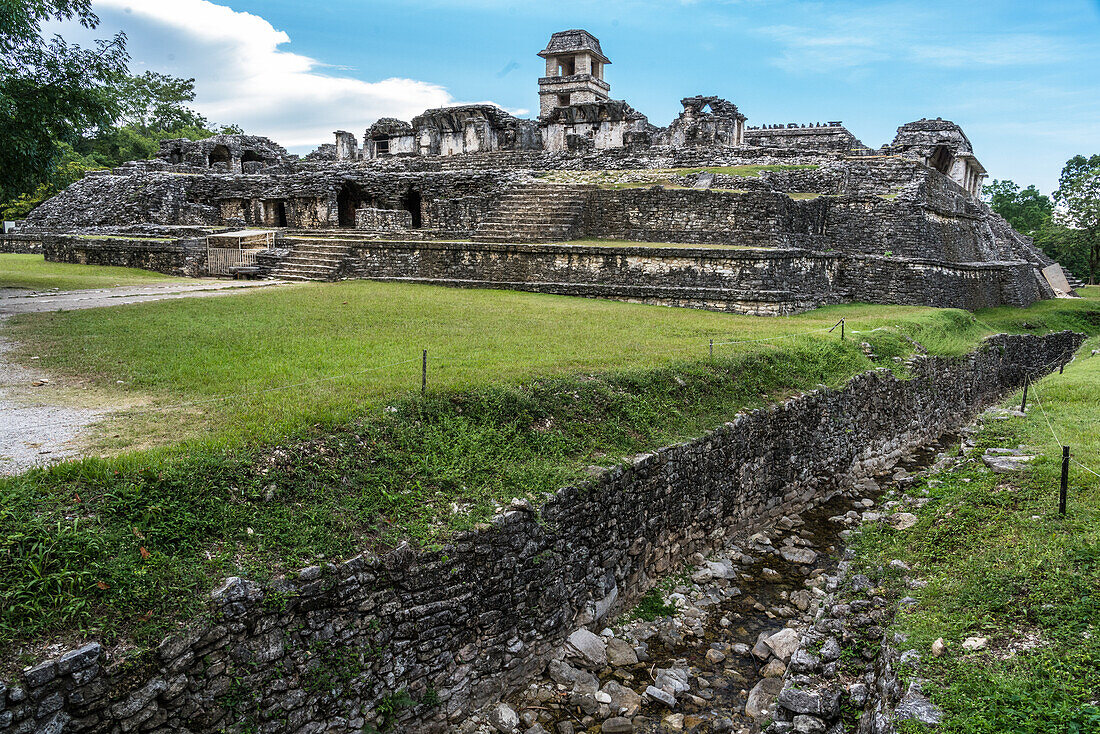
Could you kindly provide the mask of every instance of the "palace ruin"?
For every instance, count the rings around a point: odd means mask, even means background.
[[[978,198],[986,172],[961,127],[945,119],[925,119],[900,126],[894,141],[875,150],[861,143],[840,121],[748,125],[738,106],[717,96],[685,96],[681,115],[659,128],[625,101],[612,99],[604,73],[610,63],[597,38],[583,29],[555,32],[541,52],[547,74],[538,80],[540,117],[522,120],[493,105],[464,105],[427,110],[410,121],[379,118],[359,136],[347,130],[301,159],[264,137],[228,134],[198,141],[166,140],[156,158],[90,174],[35,210],[25,223],[23,237],[39,237],[48,259],[134,266],[187,275],[209,274],[206,236],[229,230],[266,227],[277,231],[274,247],[252,252],[239,270],[264,277],[325,280],[363,278],[464,287],[505,288],[761,314],[789,314],[824,304],[857,301],[974,308],[1003,304],[1022,305],[1071,292],[1054,263]],[[647,243],[674,243],[680,246],[655,248]]]

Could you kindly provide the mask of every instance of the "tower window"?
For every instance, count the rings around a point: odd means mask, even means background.
[[[571,76],[575,74],[575,61],[574,57],[560,57],[558,60],[558,76]]]
[[[570,95],[566,94],[558,94],[558,106],[561,107],[570,106]]]

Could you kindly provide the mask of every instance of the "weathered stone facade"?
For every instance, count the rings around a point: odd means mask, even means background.
[[[998,305],[1027,305],[1045,296],[1027,263],[946,264],[937,261],[792,250],[751,250],[708,248],[674,248],[423,242],[381,240],[350,242],[339,276],[462,287],[519,290],[762,315],[788,315],[826,304],[848,302],[891,303],[974,309]]]
[[[300,161],[264,137],[220,136],[200,141],[165,141],[158,158],[88,175],[31,213],[27,233],[115,235],[136,224],[164,227],[269,227],[288,231],[287,256],[266,256],[273,274],[287,278],[373,277],[421,278],[545,291],[550,271],[539,266],[528,279],[517,268],[521,261],[542,258],[524,250],[507,272],[421,273],[414,268],[398,273],[408,260],[366,268],[341,260],[362,237],[406,238],[415,252],[436,253],[418,243],[472,239],[495,243],[558,242],[584,238],[747,247],[788,253],[744,256],[764,269],[734,268],[741,279],[712,284],[704,267],[690,285],[679,281],[666,256],[650,251],[648,267],[629,252],[607,260],[631,265],[594,278],[586,268],[561,270],[556,291],[618,298],[780,314],[873,293],[867,300],[972,307],[1010,303],[1020,305],[1055,294],[1041,272],[1055,264],[976,197],[984,172],[959,126],[943,120],[923,120],[902,126],[892,144],[872,152],[838,122],[745,128],[746,116],[729,100],[703,95],[682,98],[683,113],[666,128],[657,128],[626,102],[607,98],[603,71],[608,61],[594,35],[576,29],[555,34],[543,52],[549,76],[540,81],[546,106],[538,120],[523,120],[489,104],[429,109],[409,122],[383,117],[367,128],[362,146],[354,133],[337,130],[335,142]],[[50,256],[77,262],[98,258],[142,262],[129,244],[125,253],[110,243],[51,248]],[[581,174],[587,171],[651,173],[659,185],[604,183]],[[342,229],[328,249],[294,242],[293,230]],[[850,289],[846,284],[860,272],[872,273],[867,283]],[[166,262],[160,245],[147,262]],[[476,246],[453,266],[476,259]],[[711,298],[707,288],[725,292]]]
[[[165,640],[156,650],[117,658],[92,641],[59,657],[26,668],[18,680],[0,685],[0,730],[17,734],[39,731],[70,732],[360,731],[367,725],[389,724],[404,732],[446,731],[476,708],[522,686],[577,625],[597,625],[633,603],[660,578],[692,558],[824,500],[833,493],[888,466],[913,448],[957,427],[1010,390],[1070,359],[1084,337],[1066,332],[1047,336],[999,336],[962,359],[915,358],[909,379],[899,380],[883,370],[860,375],[841,390],[819,390],[777,406],[744,414],[703,438],[650,453],[576,486],[565,487],[536,508],[518,500],[486,527],[458,535],[440,550],[416,552],[403,545],[381,556],[362,555],[340,563],[312,567],[264,585],[231,577],[211,595],[211,618]],[[387,705],[399,691],[419,703],[400,712]]]

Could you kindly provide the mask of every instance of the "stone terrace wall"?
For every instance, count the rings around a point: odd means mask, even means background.
[[[44,235],[42,249],[46,260],[57,262],[138,268],[177,276],[198,277],[206,275],[206,245],[203,239],[161,241],[149,239],[103,236],[92,238],[61,235]]]
[[[42,252],[42,238],[40,235],[11,233],[12,234],[0,234],[0,253],[10,254],[14,253],[21,254],[37,254]]]
[[[823,234],[828,200],[822,198],[806,201],[795,200],[781,193],[754,191],[742,193],[654,188],[596,190],[589,198],[584,217],[584,230],[587,236],[649,242],[717,243],[753,246],[785,247],[814,246]]]
[[[887,467],[912,448],[957,427],[1010,390],[1071,358],[1084,336],[1065,332],[1046,336],[998,336],[961,360],[913,359],[911,380],[898,380],[884,370],[862,374],[840,390],[819,390],[777,406],[748,413],[695,441],[668,447],[548,497],[539,510],[519,500],[489,525],[458,535],[441,550],[418,552],[402,546],[380,557],[362,555],[341,563],[309,568],[265,587],[234,577],[212,593],[212,619],[165,641],[154,651],[115,661],[95,642],[24,670],[20,682],[0,687],[0,732],[211,732],[220,730],[274,732],[359,732],[402,690],[421,703],[401,712],[397,731],[443,731],[477,707],[523,685],[576,625],[594,624],[630,606],[663,575],[683,565],[688,557],[764,528],[783,514],[798,512],[864,476]]]
[[[540,292],[765,315],[797,313],[823,304],[859,301],[976,309],[999,305],[1026,305],[1046,297],[1027,262],[950,264],[927,260],[790,250],[753,250],[729,248],[678,248],[387,241],[347,241],[352,249],[339,274],[343,277]]]

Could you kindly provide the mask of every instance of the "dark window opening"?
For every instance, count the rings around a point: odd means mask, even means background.
[[[600,62],[593,60],[591,62],[591,74],[597,78],[601,78],[600,73]]]
[[[375,139],[375,147],[376,155],[389,155],[389,139]]]
[[[570,105],[570,95],[566,94],[558,94],[558,105],[563,107]]]
[[[211,168],[218,164],[223,163],[225,164],[228,169],[231,158],[228,148],[224,145],[219,144],[212,149],[209,155],[209,164]]]
[[[410,189],[403,201],[403,208],[410,212],[412,228],[421,228],[423,220],[422,215],[422,197],[419,191],[414,189]]]
[[[558,60],[558,76],[571,76],[575,74],[575,61],[574,57],[560,57]]]
[[[929,160],[928,165],[941,173],[946,174],[948,173],[954,160],[954,158],[947,146],[940,145],[936,148]]]
[[[250,162],[254,161],[263,163],[264,159],[261,155],[254,151],[250,150],[244,152],[241,158],[242,164],[246,162]]]
[[[351,228],[355,226],[355,213],[357,209],[362,208],[369,199],[358,184],[348,181],[343,183],[337,194],[338,223],[340,227]]]
[[[177,147],[172,149],[169,158],[169,162],[173,164],[179,164],[183,162],[183,153],[181,147]]]

